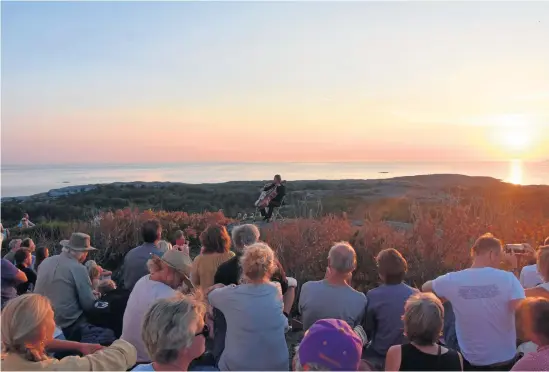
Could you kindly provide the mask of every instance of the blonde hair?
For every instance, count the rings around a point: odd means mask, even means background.
[[[500,240],[494,237],[494,235],[490,233],[486,233],[478,238],[475,242],[471,250],[474,255],[481,255],[493,250],[502,250],[502,244]]]
[[[38,294],[24,294],[9,301],[2,311],[1,318],[1,332],[3,351],[9,353],[16,353],[22,355],[26,360],[37,362],[49,359],[44,348],[44,340],[38,340],[44,321],[48,319],[53,323],[53,311],[49,300],[45,297]],[[37,349],[30,349],[26,346],[30,343],[41,346]]]
[[[91,281],[98,280],[101,275],[101,271],[99,267],[95,261],[94,260],[90,260],[85,263],[85,267],[87,268],[89,277]]]
[[[444,310],[442,303],[433,293],[416,293],[409,298],[405,305],[405,312],[403,316],[405,334],[410,342],[414,342],[419,345],[430,345],[436,343],[440,336],[443,328]]]
[[[146,313],[142,325],[142,337],[143,341],[151,360],[160,363],[173,363],[178,357],[180,350],[190,347],[194,340],[195,334],[200,331],[198,328],[202,326],[206,307],[199,297],[191,295],[185,295],[178,293],[174,297],[161,299],[152,304],[152,305]]]
[[[544,246],[540,247],[537,253],[537,269],[539,273],[542,277],[545,282],[549,282],[549,245]]]
[[[164,252],[170,250],[172,250],[173,247],[172,244],[164,240],[162,240],[158,242],[157,245],[158,250]]]
[[[246,248],[240,260],[242,268],[242,274],[250,280],[258,280],[266,277],[270,277],[276,268],[275,256],[273,251],[266,243],[255,243]]]

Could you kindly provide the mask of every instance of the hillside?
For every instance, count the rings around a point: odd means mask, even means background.
[[[495,202],[518,201],[526,206],[534,203],[549,206],[549,186],[517,186],[487,177],[473,177],[458,175],[426,175],[377,180],[336,180],[291,181],[287,183],[288,194],[286,200],[288,217],[320,216],[325,214],[345,212],[361,219],[372,204],[382,213],[381,218],[407,222],[409,215],[410,200],[423,203],[437,203],[446,201],[467,200],[480,197]],[[72,186],[27,197],[3,198],[1,204],[2,220],[5,226],[14,226],[24,212],[29,213],[33,222],[84,220],[88,220],[101,211],[113,210],[129,207],[143,210],[147,209],[196,213],[223,210],[226,216],[234,217],[239,213],[248,213],[254,210],[253,205],[259,194],[259,190],[266,181],[235,181],[218,184],[192,184],[161,182],[140,182],[77,186]]]

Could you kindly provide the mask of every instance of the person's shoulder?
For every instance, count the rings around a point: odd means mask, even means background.
[[[302,292],[307,289],[317,288],[323,285],[323,280],[319,280],[321,281],[308,281],[303,284],[301,290]]]

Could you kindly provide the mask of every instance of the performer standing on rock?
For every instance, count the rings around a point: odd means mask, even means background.
[[[283,184],[283,182],[280,175],[275,175],[272,183],[266,185],[263,189],[262,197],[264,196],[263,200],[259,200],[256,204],[260,209],[260,214],[264,217],[264,221],[269,221],[275,208],[280,207],[286,192],[286,188]]]

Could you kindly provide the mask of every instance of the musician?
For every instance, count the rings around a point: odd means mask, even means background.
[[[282,180],[280,175],[275,175],[274,178],[273,183],[267,184],[263,189],[263,191],[268,191],[275,187],[277,192],[276,196],[272,199],[266,208],[260,209],[260,214],[264,217],[264,221],[269,221],[275,208],[280,207],[284,196],[286,192],[286,187],[283,185]]]

